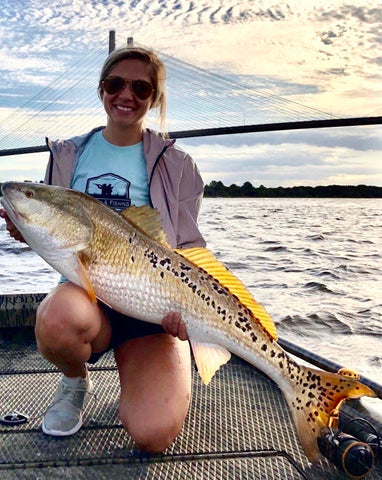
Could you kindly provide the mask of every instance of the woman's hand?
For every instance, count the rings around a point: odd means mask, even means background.
[[[185,322],[183,321],[180,313],[172,311],[165,315],[162,321],[162,326],[166,333],[170,334],[175,337],[177,337],[181,340],[188,340],[188,336]]]
[[[26,243],[23,237],[8,216],[5,210],[1,209],[0,210],[0,218],[4,219],[6,223],[6,228],[8,231],[11,237],[18,241]]]

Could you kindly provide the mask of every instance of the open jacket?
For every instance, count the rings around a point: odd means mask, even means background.
[[[149,180],[149,197],[151,206],[157,208],[161,216],[163,227],[168,243],[174,248],[187,248],[199,246],[204,247],[205,242],[197,226],[197,221],[204,190],[203,182],[197,167],[190,156],[175,145],[175,139],[165,139],[150,129],[145,129],[143,135],[143,147],[147,168],[147,176]],[[71,188],[72,178],[79,158],[91,136],[97,131],[101,130],[105,127],[98,127],[87,134],[61,141],[54,141],[46,140],[50,153],[50,157],[45,176],[45,183]]]

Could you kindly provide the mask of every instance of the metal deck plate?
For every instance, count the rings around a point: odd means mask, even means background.
[[[339,479],[346,478],[325,461],[316,466],[310,466],[298,442],[289,412],[281,392],[273,382],[256,369],[235,357],[218,372],[209,386],[204,386],[194,370],[192,400],[188,417],[180,434],[172,445],[162,455],[140,456],[129,436],[121,426],[117,418],[119,389],[118,377],[112,353],[105,354],[94,367],[90,367],[90,374],[95,386],[95,394],[85,411],[83,428],[73,437],[57,438],[44,435],[40,429],[41,415],[50,403],[60,374],[38,355],[32,334],[12,336],[0,338],[0,415],[14,410],[27,414],[30,418],[27,423],[11,427],[0,425],[0,479],[48,478],[137,479],[229,479],[251,479],[300,480],[304,478],[315,479]],[[373,480],[381,477],[376,472],[367,478]]]

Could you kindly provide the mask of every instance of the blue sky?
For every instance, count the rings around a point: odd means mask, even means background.
[[[286,121],[295,114],[305,121],[310,110],[319,118],[382,115],[381,42],[382,13],[378,1],[362,0],[352,1],[292,0],[286,3],[275,3],[269,0],[208,1],[112,0],[97,1],[81,0],[23,1],[1,0],[0,33],[0,148],[44,143],[45,135],[54,138],[83,133],[89,128],[104,123],[104,115],[95,94],[98,71],[107,52],[108,33],[110,29],[116,30],[117,46],[121,46],[130,35],[139,43],[156,49],[169,63],[168,88],[169,99],[168,126],[170,130],[207,126],[272,121]],[[183,140],[179,142],[195,159],[206,182],[221,180],[226,184],[250,181],[255,185],[277,186],[333,184],[367,184],[382,185],[382,126],[265,133]],[[41,180],[48,154],[15,157],[0,157],[0,181],[15,179]],[[181,60],[179,65],[171,61],[171,57]],[[266,111],[259,107],[266,102]]]

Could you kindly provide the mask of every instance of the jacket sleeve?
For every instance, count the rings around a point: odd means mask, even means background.
[[[186,154],[179,186],[178,226],[177,233],[177,248],[205,247],[206,243],[202,235],[199,230],[197,222],[203,196],[204,192],[204,184],[198,169],[196,165],[190,156]]]
[[[52,184],[52,179],[53,161],[53,157],[52,152],[50,152],[49,159],[46,169],[45,173],[44,182],[45,184],[50,185]]]

